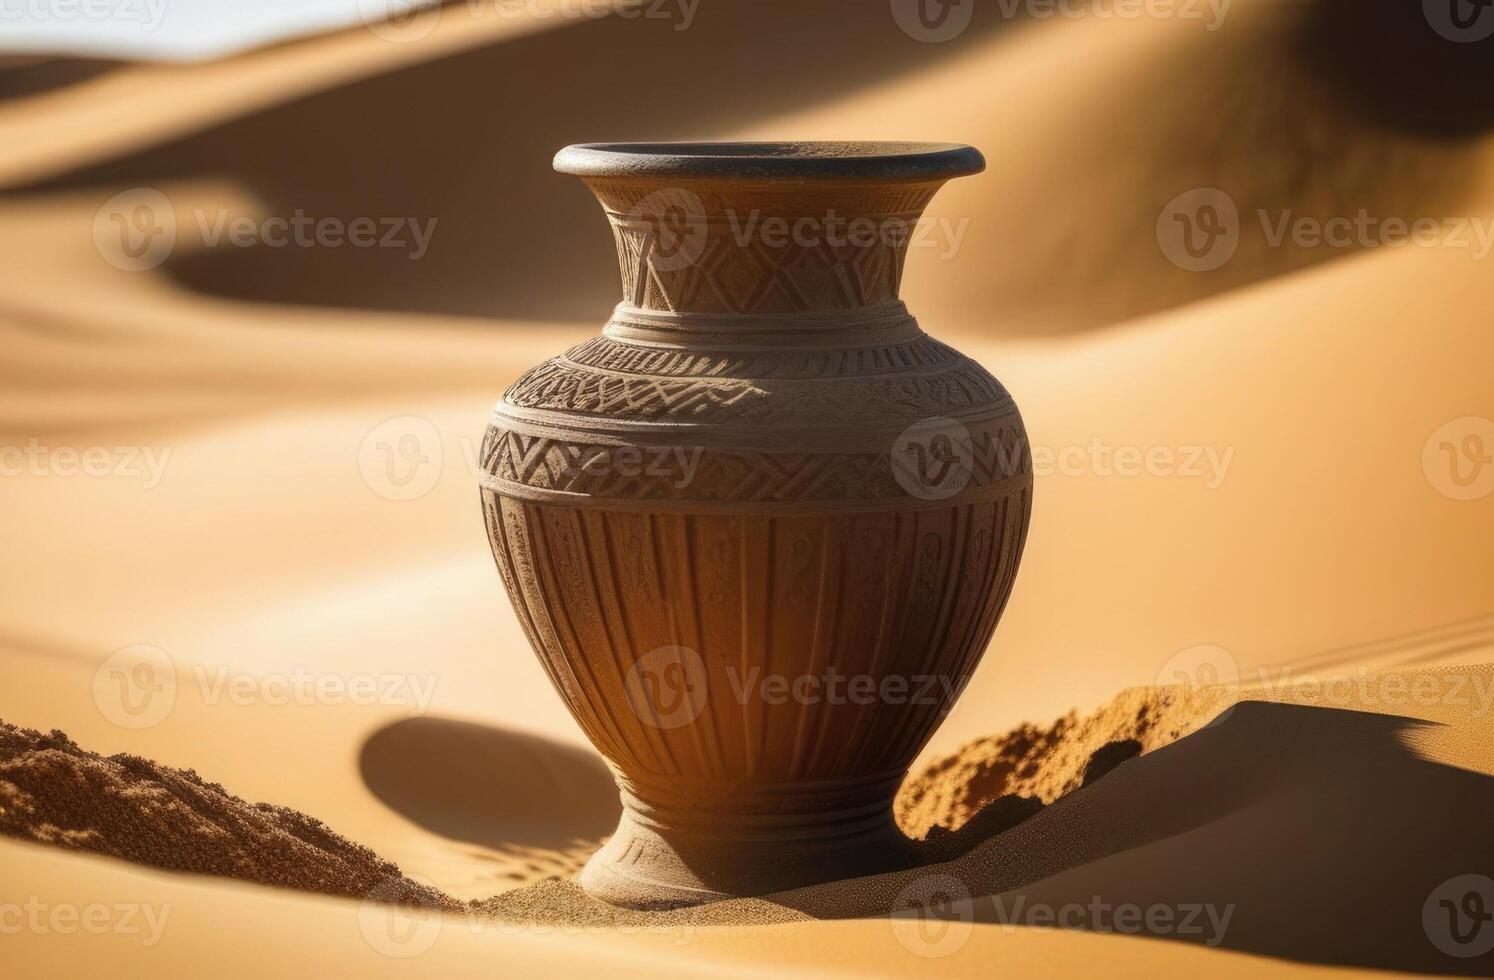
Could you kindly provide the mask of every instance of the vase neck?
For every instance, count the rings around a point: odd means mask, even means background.
[[[621,266],[624,308],[648,313],[801,319],[897,309],[904,263],[925,209],[944,180],[922,182],[796,181],[745,181],[728,178],[657,180],[592,178],[586,181],[605,209],[613,230]]]
[[[901,300],[847,311],[815,311],[789,315],[723,314],[650,310],[619,303],[603,332],[614,340],[654,347],[680,347],[698,351],[717,350],[840,350],[879,345],[892,345],[916,342],[925,336]]]

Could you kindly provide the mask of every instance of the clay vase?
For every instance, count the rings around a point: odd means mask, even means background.
[[[497,565],[528,638],[569,710],[614,770],[625,812],[615,833],[587,864],[580,881],[588,893],[617,905],[660,908],[756,894],[909,866],[919,855],[893,823],[892,800],[912,761],[975,669],[1011,590],[1029,523],[1032,478],[1023,425],[1009,393],[977,363],[925,334],[898,298],[901,273],[924,208],[945,180],[984,169],[976,149],[950,144],[591,144],[561,150],[555,169],[581,177],[605,208],[621,259],[623,300],[600,335],[529,371],[508,390],[493,413],[481,454],[483,512]]]

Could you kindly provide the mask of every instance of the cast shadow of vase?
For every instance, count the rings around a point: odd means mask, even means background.
[[[1168,939],[1306,962],[1426,973],[1489,975],[1493,966],[1494,898],[1494,842],[1488,823],[1494,808],[1494,777],[1428,759],[1416,746],[1442,726],[1404,717],[1276,703],[1244,702],[1201,731],[1130,762],[948,863],[888,877],[882,896],[898,895],[890,907],[866,908],[864,885],[785,893],[773,901],[817,917],[857,915],[934,917],[963,930],[1035,925]],[[1123,906],[1140,910],[1142,918],[1123,927],[1115,912]]]
[[[369,736],[360,753],[360,771],[367,786],[381,802],[418,825],[441,836],[499,851],[566,851],[595,846],[616,826],[621,810],[613,779],[605,763],[594,752],[533,735],[449,719],[413,718],[388,725]]]

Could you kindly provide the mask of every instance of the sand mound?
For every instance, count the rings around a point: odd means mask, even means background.
[[[189,770],[179,770],[128,754],[106,757],[81,749],[59,730],[47,734],[0,723],[0,833],[75,850],[90,851],[164,869],[216,875],[311,892],[361,898],[375,892],[405,904],[449,910],[458,906],[453,899],[404,877],[397,866],[332,831],[318,820],[284,807],[243,801]]]
[[[586,896],[573,879],[556,877],[465,904],[407,880],[397,868],[300,813],[241,801],[194,775],[130,756],[105,758],[81,750],[58,731],[51,735],[0,725],[0,832],[172,869],[208,872],[300,889],[421,906],[467,918],[473,932],[494,923],[524,932],[672,932],[690,941],[698,928],[931,914],[957,916],[951,928],[972,929],[975,922],[1011,925],[1016,899],[1035,908],[1146,907],[1204,903],[1222,916],[1215,934],[1148,931],[1149,935],[1304,961],[1446,973],[1481,971],[1484,963],[1454,959],[1428,938],[1421,913],[1428,894],[1492,861],[1485,816],[1494,805],[1494,778],[1478,769],[1492,731],[1479,706],[1494,687],[1490,667],[1370,676],[1374,698],[1230,687],[1129,689],[1095,712],[976,741],[911,779],[898,808],[905,824],[927,823],[926,862],[912,869],[696,908],[647,913],[610,908]],[[1374,906],[1344,904],[1344,891],[1380,897]],[[1419,719],[1396,713],[1417,690]],[[1082,920],[1073,927],[1108,932],[1105,920]],[[1394,841],[1399,860],[1383,861],[1385,841]]]
[[[0,833],[75,850],[90,851],[164,869],[226,876],[264,884],[347,897],[375,898],[495,920],[545,926],[671,928],[681,926],[762,924],[810,917],[805,912],[764,900],[744,900],[662,914],[619,910],[588,897],[572,879],[556,877],[467,904],[405,877],[395,865],[339,835],[314,818],[287,808],[241,800],[195,774],[131,755],[102,756],[80,748],[59,730],[46,735],[0,722]],[[1166,744],[1199,727],[1223,698],[1171,689],[1130,690],[1082,721],[1073,712],[1047,727],[1024,725],[1003,735],[979,740],[910,779],[897,802],[900,825],[927,846],[927,865],[952,860],[1031,817],[1049,803],[1135,755]]]
[[[1073,711],[1046,727],[1026,724],[1004,734],[980,739],[931,764],[905,782],[897,800],[897,820],[909,836],[925,837],[938,828],[956,832],[991,805],[1007,797],[1031,798],[1047,804],[1099,778],[1124,761],[1180,739],[1213,718],[1235,695],[1230,688],[1131,688],[1083,719]]]

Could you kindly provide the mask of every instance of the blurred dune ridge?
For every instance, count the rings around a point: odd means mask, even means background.
[[[1494,684],[1494,498],[1458,500],[1424,454],[1493,412],[1490,260],[1457,248],[1273,245],[1259,217],[1494,220],[1488,44],[1450,45],[1427,32],[1420,4],[1376,7],[1346,0],[1235,0],[1219,31],[1177,21],[988,15],[943,45],[910,40],[880,2],[712,0],[684,32],[667,22],[471,17],[448,10],[422,43],[390,43],[361,28],[182,67],[67,60],[0,66],[0,448],[107,455],[122,465],[100,478],[26,472],[0,477],[6,558],[0,570],[1,743],[0,864],[15,895],[174,905],[165,942],[143,951],[126,936],[7,936],[15,972],[159,976],[220,966],[225,976],[545,973],[660,977],[915,971],[974,977],[1056,971],[1142,976],[1358,975],[1365,969],[1488,975],[1490,959],[1446,956],[1425,929],[1422,906],[1447,880],[1490,869],[1494,723],[1481,696]],[[924,326],[992,368],[1020,403],[1035,444],[1051,450],[1208,448],[1234,462],[1216,481],[1055,471],[1039,476],[1029,550],[1001,628],[960,702],[915,765],[897,802],[900,825],[928,847],[929,863],[911,871],[661,916],[621,912],[588,900],[569,877],[616,820],[611,779],[556,698],[506,603],[481,531],[471,459],[493,400],[526,368],[594,335],[619,296],[613,240],[584,187],[549,170],[555,148],[589,139],[954,139],[983,149],[991,169],[941,192],[932,211],[964,234],[909,256],[904,295]],[[205,243],[199,220],[290,217],[439,219],[427,253]],[[1235,906],[1222,941],[1004,923],[1014,902],[1087,905],[1096,895],[1113,904]],[[197,678],[221,670],[258,679],[292,672],[437,680],[428,706],[216,700]],[[1157,219],[1170,200],[1200,186],[1226,192],[1241,214],[1239,248],[1213,272],[1180,269],[1158,247]],[[131,273],[107,262],[92,236],[104,202],[136,187],[161,191],[176,207],[177,245],[158,269]],[[168,651],[178,673],[174,704],[155,727],[121,728],[90,684],[112,652],[144,641]],[[449,916],[436,945],[410,960],[380,954],[360,928],[363,888]],[[949,926],[964,945],[929,961],[907,916],[934,881],[954,890]],[[1241,685],[1172,688],[1174,657],[1203,645],[1228,655]],[[1244,679],[1352,679],[1341,697]],[[152,487],[122,464],[146,447],[167,464]],[[387,481],[390,461],[419,463],[420,495]],[[413,432],[419,453],[389,456]]]
[[[931,322],[1013,336],[1063,335],[1162,310],[1352,254],[1351,250],[1276,245],[1256,212],[1326,218],[1363,209],[1378,217],[1452,214],[1475,186],[1484,154],[1474,132],[1430,133],[1410,114],[1366,111],[1350,94],[1366,69],[1343,55],[1330,25],[1349,24],[1384,59],[1397,60],[1440,116],[1467,98],[1469,72],[1489,66],[1457,51],[1460,75],[1437,74],[1448,54],[1400,32],[1390,15],[1278,0],[1235,3],[1225,30],[1209,34],[1192,25],[981,17],[949,45],[911,45],[884,10],[851,11],[842,3],[759,0],[719,5],[682,33],[649,19],[538,20],[549,29],[311,92],[233,121],[20,185],[23,190],[59,190],[211,178],[235,181],[277,215],[440,217],[434,250],[415,266],[390,249],[184,248],[164,269],[183,286],[208,295],[273,303],[594,322],[618,299],[608,238],[585,191],[551,175],[547,153],[514,155],[512,146],[554,147],[607,135],[625,118],[630,132],[658,139],[885,136],[887,85],[912,135],[1002,148],[980,188],[951,189],[940,206],[972,220],[958,255],[988,274],[912,286],[909,300]],[[1244,217],[1236,256],[1213,276],[1199,276],[1170,265],[1155,247],[1153,218],[1176,194],[1203,185],[1229,193]],[[588,96],[557,108],[533,99],[530,80],[548,77],[554,64],[575,65]],[[466,127],[463,94],[476,92],[501,127]],[[1078,55],[1093,59],[1083,74],[1069,67]],[[315,146],[350,149],[306,154],[307,133]],[[639,101],[639,89],[667,95]]]

